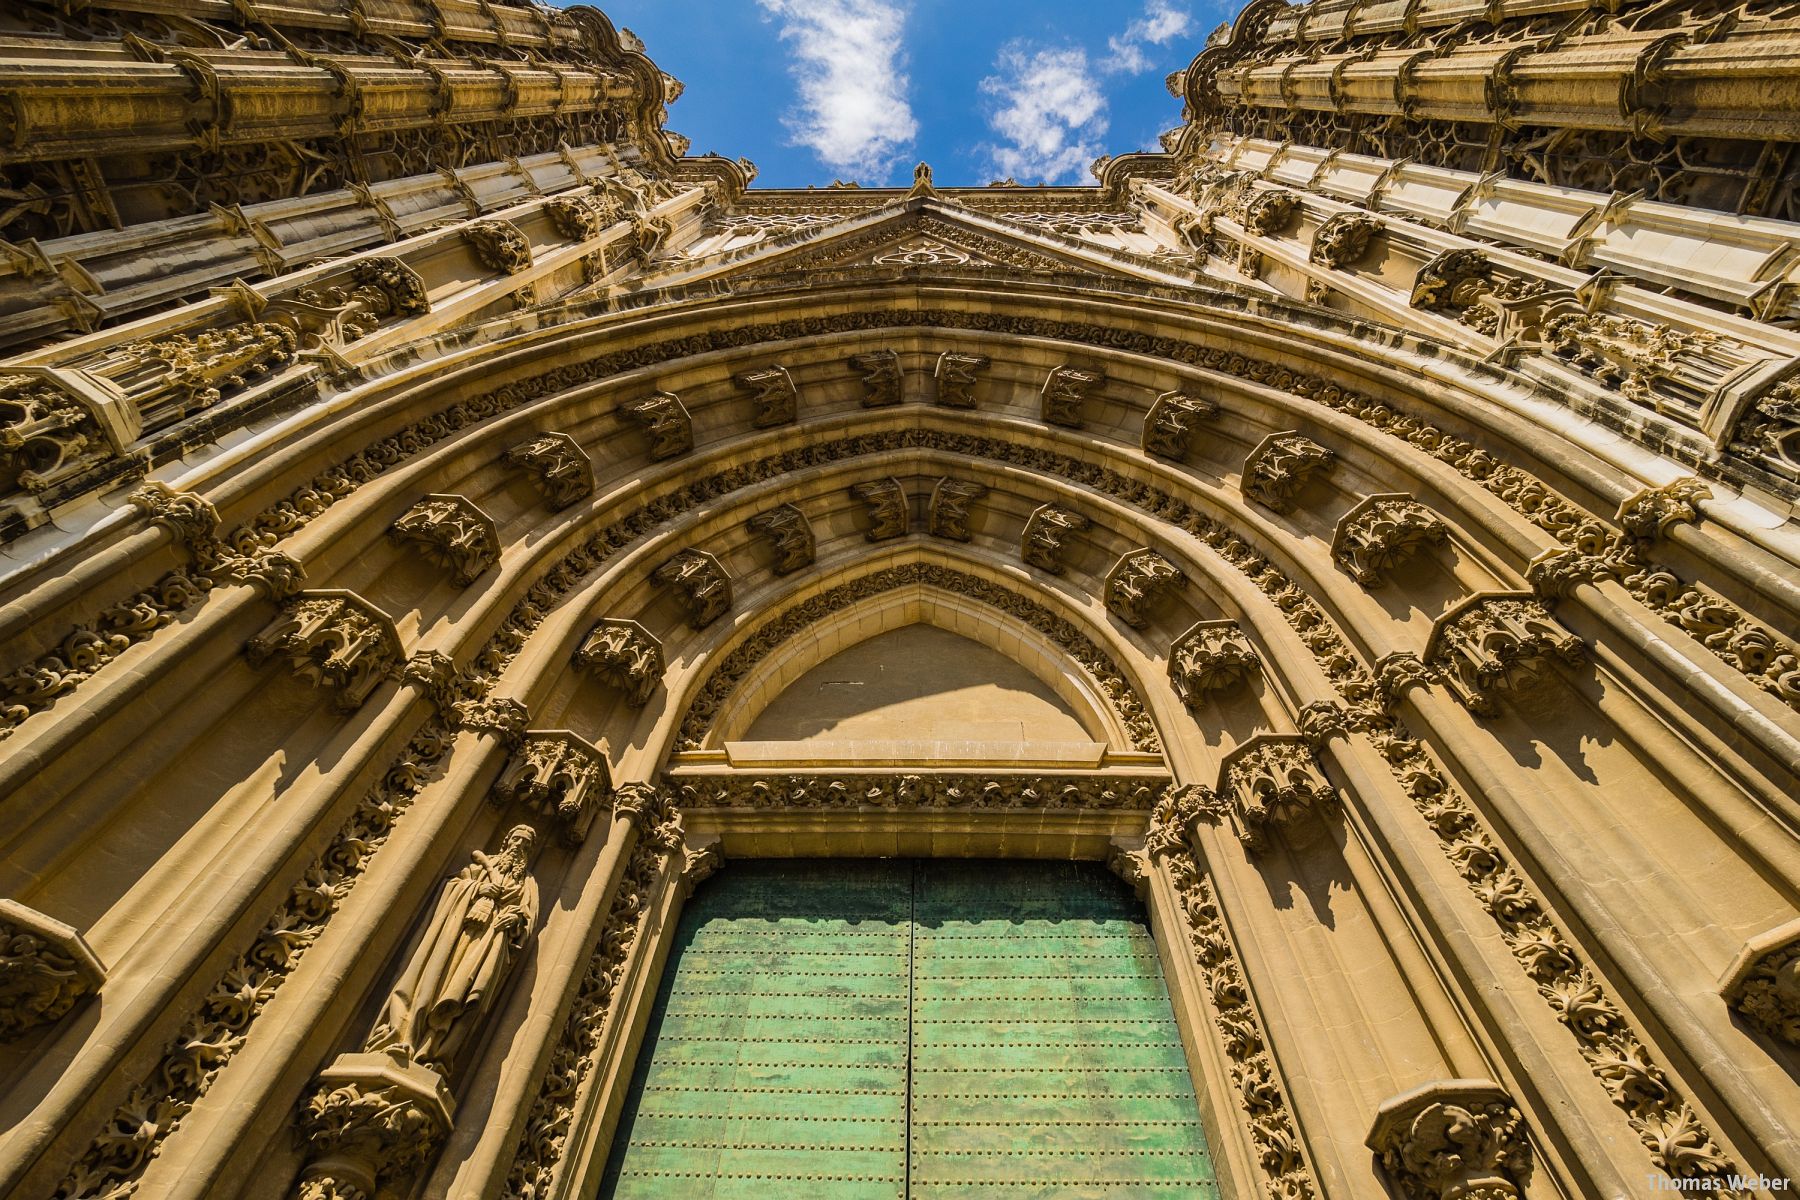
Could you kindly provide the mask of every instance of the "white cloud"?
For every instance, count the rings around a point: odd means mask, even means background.
[[[1163,46],[1176,38],[1188,33],[1192,24],[1192,15],[1186,9],[1178,8],[1169,0],[1148,0],[1144,15],[1128,25],[1124,33],[1109,38],[1108,45],[1110,53],[1102,65],[1109,71],[1139,73],[1151,66],[1152,61],[1144,45]]]
[[[799,103],[786,121],[796,144],[808,147],[827,166],[843,175],[884,178],[910,147],[918,126],[906,97],[908,84],[900,42],[907,15],[905,3],[892,0],[757,0],[766,13],[781,20],[780,37],[792,47],[791,73],[798,83]]]

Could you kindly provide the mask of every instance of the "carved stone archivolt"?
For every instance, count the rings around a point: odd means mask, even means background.
[[[1450,1080],[1421,1086],[1382,1104],[1366,1141],[1398,1194],[1406,1200],[1511,1200],[1523,1196],[1532,1163],[1524,1120],[1506,1091],[1485,1080]]]
[[[751,393],[754,412],[751,422],[752,427],[761,429],[774,427],[795,422],[798,414],[798,389],[788,370],[777,364],[756,370],[740,373],[734,377],[737,384]]]
[[[277,657],[283,658],[297,675],[314,686],[334,691],[334,707],[341,712],[355,712],[381,682],[399,676],[406,660],[391,618],[354,592],[340,590],[304,592],[287,603],[280,615],[247,643],[245,652],[253,666]]]
[[[981,354],[966,354],[958,350],[947,350],[938,356],[937,367],[931,374],[937,382],[937,402],[947,408],[971,409],[975,407],[975,386],[981,382],[981,372],[987,369],[988,359]]]
[[[598,623],[585,640],[575,656],[576,663],[610,685],[624,692],[632,704],[641,707],[647,704],[662,680],[665,668],[663,648],[660,642],[641,625],[628,619],[608,618]]]
[[[732,776],[715,777],[676,776],[668,781],[675,803],[684,811],[711,809],[820,809],[853,810],[973,809],[994,810],[1040,809],[1151,810],[1168,791],[1167,779],[1159,777],[923,774]]]
[[[1069,428],[1081,428],[1084,423],[1086,402],[1091,398],[1097,396],[1105,383],[1105,375],[1099,371],[1064,365],[1051,370],[1041,391],[1041,419],[1049,424]]]
[[[611,803],[612,783],[606,752],[568,730],[527,731],[493,787],[492,796],[497,803],[518,805],[554,821],[564,845],[579,846],[586,838],[598,814]]]
[[[98,992],[106,977],[106,969],[76,929],[15,901],[0,898],[0,1041],[9,1041],[63,1018],[84,998]]]
[[[816,540],[809,521],[803,512],[794,504],[784,504],[751,517],[746,523],[746,529],[767,542],[773,551],[772,569],[776,575],[787,575],[812,565],[816,557]]]
[[[849,489],[852,497],[863,505],[870,524],[866,537],[871,543],[902,537],[909,532],[911,523],[911,506],[902,485],[895,479],[891,478],[857,483]]]
[[[1793,1046],[1800,1046],[1800,920],[1795,920],[1749,940],[1727,969],[1720,991],[1727,1003],[1753,1028],[1766,1035]]]
[[[1448,529],[1440,518],[1408,494],[1373,494],[1352,507],[1336,524],[1331,546],[1332,557],[1344,571],[1366,588],[1380,586],[1389,571],[1427,546],[1443,544],[1448,538]]]
[[[695,630],[703,629],[731,609],[733,598],[732,582],[718,559],[708,552],[690,549],[680,552],[663,562],[651,575],[655,582],[676,590],[687,613],[690,626]]]
[[[1289,513],[1295,508],[1301,492],[1310,479],[1330,471],[1336,454],[1293,430],[1269,435],[1251,452],[1244,465],[1241,486],[1244,496],[1280,513]]]
[[[451,570],[458,586],[467,586],[498,561],[500,553],[498,529],[494,521],[473,502],[462,496],[450,494],[425,496],[397,520],[388,532],[395,541],[415,547],[433,563]]]
[[[1195,427],[1200,421],[1215,419],[1221,410],[1215,402],[1176,391],[1169,391],[1158,396],[1146,415],[1141,443],[1145,453],[1174,462],[1184,462],[1190,451]]]
[[[1228,814],[1240,840],[1254,854],[1266,849],[1275,830],[1306,812],[1325,812],[1337,802],[1337,793],[1323,773],[1310,745],[1300,736],[1267,735],[1251,739],[1227,754],[1222,762],[1217,793],[1219,804],[1201,815],[1214,819]]]
[[[1141,630],[1149,627],[1153,608],[1168,594],[1186,586],[1187,579],[1167,558],[1149,547],[1124,554],[1107,575],[1104,592],[1104,599],[1107,609],[1132,628]]]
[[[1168,672],[1178,697],[1191,708],[1220,693],[1227,693],[1260,670],[1260,659],[1236,622],[1231,620],[1197,622],[1180,636],[1171,647]]]
[[[989,491],[985,485],[971,481],[942,478],[933,488],[928,504],[927,530],[933,536],[966,543],[973,537],[970,525],[971,510],[974,503]]]
[[[1525,691],[1542,678],[1553,660],[1573,665],[1585,662],[1586,650],[1580,639],[1562,627],[1531,592],[1493,592],[1473,595],[1451,607],[1435,622],[1422,657],[1464,705],[1479,715],[1498,715],[1500,697]]]
[[[649,440],[648,453],[651,461],[663,461],[678,457],[691,451],[694,445],[692,422],[688,411],[677,396],[668,392],[658,392],[653,395],[625,402],[617,409],[620,416],[643,430]]]
[[[595,487],[591,460],[571,436],[561,433],[544,433],[508,450],[504,457],[508,464],[525,468],[539,491],[554,509],[566,508],[591,495]]]
[[[849,361],[852,368],[861,375],[863,386],[862,407],[867,408],[892,407],[903,401],[904,375],[897,353],[889,349],[852,356]]]
[[[469,222],[462,226],[462,232],[481,264],[490,270],[507,274],[516,274],[531,267],[533,261],[530,242],[519,228],[508,221],[497,219],[484,219]]]
[[[1049,503],[1036,508],[1027,521],[1022,535],[1021,556],[1028,564],[1052,574],[1061,574],[1065,569],[1063,557],[1067,549],[1067,539],[1071,534],[1083,532],[1091,527],[1092,521],[1085,516],[1054,503]]]

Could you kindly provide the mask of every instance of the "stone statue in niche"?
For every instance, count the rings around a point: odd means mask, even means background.
[[[403,1051],[415,1062],[445,1073],[494,1000],[531,933],[538,911],[537,886],[529,871],[539,837],[530,825],[521,824],[509,830],[498,853],[475,852],[472,862],[444,885],[424,936],[388,996],[381,1019],[364,1047],[371,1051]]]

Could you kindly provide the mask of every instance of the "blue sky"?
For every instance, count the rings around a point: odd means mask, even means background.
[[[1099,155],[1155,148],[1157,133],[1179,123],[1180,104],[1166,93],[1163,77],[1189,63],[1210,30],[1230,14],[1218,0],[594,0],[614,21],[642,38],[652,59],[687,86],[671,109],[669,127],[692,138],[694,151],[748,157],[759,166],[758,187],[797,187],[843,179],[874,185],[907,183],[914,162],[929,160],[940,185],[973,185],[1011,176],[1021,183],[1090,184],[1089,164]]]

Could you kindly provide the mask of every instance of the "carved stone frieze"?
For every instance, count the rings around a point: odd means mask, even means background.
[[[1222,762],[1217,792],[1241,842],[1254,854],[1266,848],[1274,831],[1307,811],[1324,812],[1337,802],[1337,793],[1324,775],[1309,743],[1300,736],[1266,735],[1251,739],[1227,754]]]
[[[1196,422],[1217,418],[1220,408],[1214,401],[1188,395],[1179,391],[1169,391],[1158,396],[1147,413],[1142,434],[1142,447],[1146,453],[1174,462],[1184,462],[1190,451]]]
[[[1425,663],[1436,671],[1460,702],[1477,715],[1498,715],[1500,696],[1525,690],[1543,676],[1553,658],[1572,665],[1585,661],[1585,647],[1580,639],[1562,627],[1532,593],[1522,592],[1479,593],[1455,604],[1435,621],[1423,655]]]
[[[822,774],[767,776],[733,774],[721,776],[677,776],[668,780],[675,804],[682,809],[890,809],[1078,809],[1150,811],[1168,788],[1165,777],[1009,775],[979,776],[955,774],[836,775]]]
[[[168,529],[177,543],[193,549],[211,542],[219,526],[218,514],[212,504],[197,494],[173,489],[163,482],[152,479],[130,493],[127,500],[154,523]]]
[[[246,644],[246,655],[254,666],[279,655],[299,676],[314,686],[329,688],[335,693],[334,706],[340,712],[354,712],[381,682],[398,676],[406,661],[392,621],[387,615],[353,592],[338,590],[304,592],[287,603],[280,615]]]
[[[1234,620],[1198,621],[1172,644],[1168,665],[1168,672],[1178,697],[1191,708],[1211,698],[1214,693],[1228,692],[1260,670],[1260,659]]]
[[[610,685],[624,692],[635,706],[641,707],[648,703],[664,676],[665,662],[662,644],[641,625],[628,619],[608,618],[599,622],[584,641],[575,657],[576,663]]]
[[[654,582],[676,589],[687,612],[690,626],[695,630],[703,629],[731,609],[733,594],[731,581],[717,557],[704,551],[690,549],[681,551],[658,566],[652,574]]]
[[[1103,372],[1064,365],[1051,370],[1041,392],[1041,417],[1046,423],[1068,428],[1081,428],[1084,422],[1084,407],[1089,399],[1098,395],[1106,380]]]
[[[461,227],[463,235],[481,264],[490,270],[509,274],[516,274],[529,268],[533,261],[530,242],[517,226],[508,221],[500,219],[484,219],[468,222]]]
[[[106,969],[76,929],[15,901],[0,898],[0,1041],[8,1041],[61,1019],[85,997],[98,991],[106,978]]]
[[[1069,535],[1087,530],[1092,524],[1090,518],[1050,502],[1035,509],[1025,524],[1021,544],[1021,556],[1026,563],[1052,574],[1061,574],[1065,569],[1062,558],[1066,550],[1066,540]]]
[[[864,505],[870,524],[866,537],[872,543],[903,536],[909,532],[911,524],[911,507],[904,490],[898,480],[891,478],[858,483],[849,488],[852,497]]]
[[[769,543],[774,553],[772,569],[776,575],[787,575],[810,566],[816,559],[816,540],[809,521],[803,512],[794,504],[784,504],[747,519],[746,528]]]
[[[1792,921],[1749,940],[1727,970],[1720,991],[1724,999],[1748,1024],[1767,1036],[1800,1047],[1800,920]]]
[[[990,360],[984,356],[954,351],[944,351],[938,358],[934,373],[937,404],[946,407],[969,410],[976,407],[976,387],[979,381],[979,373],[988,366]]]
[[[1358,211],[1345,211],[1332,215],[1315,230],[1309,252],[1309,261],[1338,270],[1356,265],[1368,254],[1374,238],[1385,230],[1385,224],[1372,214]]]
[[[1293,430],[1267,436],[1253,450],[1244,463],[1241,488],[1245,496],[1279,513],[1290,513],[1296,506],[1298,497],[1309,480],[1330,471],[1335,459],[1335,453]]]
[[[752,400],[755,410],[751,423],[754,428],[763,429],[791,423],[798,418],[798,390],[789,372],[779,364],[757,370],[740,373],[734,377],[737,384],[753,393]]]
[[[518,805],[555,820],[563,844],[576,847],[584,841],[600,810],[609,804],[613,786],[605,748],[594,746],[569,730],[527,731],[496,782],[491,795],[496,803]]]
[[[415,547],[435,564],[451,569],[458,586],[467,586],[498,561],[500,552],[498,530],[494,521],[469,499],[454,494],[438,495],[427,495],[397,520],[388,532],[395,541]]]
[[[974,502],[987,494],[988,488],[984,485],[971,481],[942,478],[934,487],[929,500],[927,527],[932,536],[963,542],[970,542],[972,535],[970,524],[971,508]]]
[[[1366,1143],[1403,1200],[1512,1200],[1523,1195],[1532,1160],[1522,1116],[1506,1091],[1485,1080],[1450,1080],[1421,1086],[1382,1103]]]
[[[1377,587],[1384,581],[1387,572],[1425,547],[1441,544],[1449,538],[1447,528],[1439,517],[1406,493],[1370,495],[1355,505],[1336,524],[1330,550],[1337,565],[1364,587]]]
[[[1167,558],[1149,547],[1124,554],[1108,573],[1103,597],[1107,609],[1133,629],[1146,629],[1151,622],[1151,611],[1164,596],[1186,586],[1187,580]]]
[[[618,407],[620,417],[642,428],[649,440],[649,456],[652,461],[665,461],[690,452],[694,445],[692,422],[688,412],[678,397],[670,392],[658,392],[653,395],[625,402]]]
[[[904,374],[897,353],[890,349],[852,356],[849,361],[852,368],[862,376],[863,390],[862,406],[869,409],[895,406],[903,401]]]
[[[1674,524],[1697,522],[1700,518],[1699,502],[1713,498],[1711,487],[1695,477],[1684,477],[1662,486],[1642,489],[1621,503],[1616,519],[1627,534],[1642,541],[1653,542],[1663,538]]]
[[[595,487],[591,460],[571,436],[563,433],[544,433],[509,449],[504,456],[506,463],[527,469],[539,491],[554,509],[566,508],[591,495]]]

